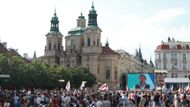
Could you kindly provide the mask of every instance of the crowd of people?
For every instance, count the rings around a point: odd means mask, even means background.
[[[116,91],[111,91],[103,92],[92,90],[75,90],[68,92],[62,89],[57,89],[51,90],[41,89],[25,90],[27,89],[19,90],[6,90],[8,89],[2,90],[1,88],[0,93],[0,106],[3,107],[190,107],[189,103],[190,99],[190,95],[182,92],[165,92],[161,93],[158,91],[120,91],[122,90]]]

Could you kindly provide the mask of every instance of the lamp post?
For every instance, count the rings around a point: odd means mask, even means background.
[[[163,87],[164,83],[164,80],[166,72],[164,71],[159,73],[160,77],[160,81],[161,91],[161,98],[162,96]]]

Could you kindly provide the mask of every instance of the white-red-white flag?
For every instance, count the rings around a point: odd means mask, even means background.
[[[66,90],[69,91],[70,91],[71,85],[70,86],[70,81],[68,81],[66,85]]]
[[[127,84],[126,86],[126,91],[129,91]]]
[[[80,88],[82,91],[85,86],[86,81],[82,81]]]
[[[189,92],[190,92],[190,88],[189,84],[186,88],[186,91]]]
[[[173,90],[173,84],[171,88],[170,88],[172,92]]]
[[[180,87],[178,90],[178,92],[181,92],[182,91]]]
[[[102,85],[99,89],[99,90],[104,91],[108,91],[109,90],[107,84],[106,83]]]

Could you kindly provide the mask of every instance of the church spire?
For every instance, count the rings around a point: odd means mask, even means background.
[[[79,17],[77,18],[81,19],[85,19],[85,17],[83,15],[82,10],[81,13]]]
[[[88,22],[88,26],[97,26],[98,25],[97,22],[97,16],[96,11],[94,7],[94,3],[92,2],[91,10],[90,10],[88,15],[89,17]]]
[[[86,27],[86,20],[82,13],[82,11],[79,17],[78,15],[77,23],[77,27]]]
[[[34,51],[33,58],[31,59],[37,59],[36,51]]]
[[[59,32],[59,22],[56,12],[56,8],[54,14],[54,15],[51,20],[51,26],[50,31],[55,31]]]
[[[108,37],[105,45],[107,47],[109,47]]]
[[[154,63],[152,62],[152,58],[150,56],[150,64],[151,68],[154,68]]]
[[[143,58],[141,50],[141,47],[139,47],[139,60],[142,64],[143,62]]]
[[[94,2],[92,0],[92,4],[91,8],[94,9]]]

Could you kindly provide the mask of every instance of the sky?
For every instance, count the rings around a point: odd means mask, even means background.
[[[93,0],[95,8],[97,12],[98,16],[98,26],[102,29],[101,40],[102,44],[104,45],[108,37],[109,44],[111,48],[115,50],[122,49],[126,51],[131,54],[135,54],[135,49],[141,48],[143,57],[149,61],[150,57],[154,60],[154,51],[161,41],[166,41],[168,37],[173,37],[177,40],[182,41],[190,41],[190,0]],[[55,8],[60,21],[59,25],[60,31],[65,37],[70,29],[76,27],[76,20],[82,10],[82,12],[86,19],[88,19],[88,14],[92,4],[92,0],[0,0],[0,38],[1,42],[8,42],[8,48],[12,48],[17,49],[20,54],[27,53],[31,58],[35,50],[38,57],[43,55],[46,42],[46,38],[45,35],[49,32],[50,28],[50,20],[53,15]],[[63,38],[63,45],[65,48],[65,43]]]

